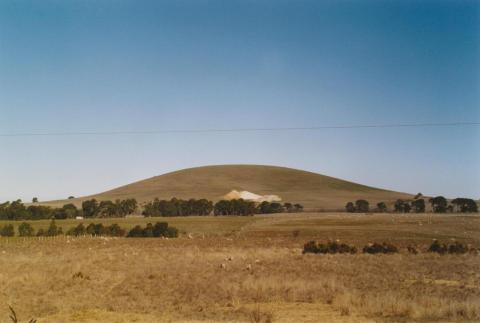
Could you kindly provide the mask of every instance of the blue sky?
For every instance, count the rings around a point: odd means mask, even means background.
[[[305,127],[322,125],[427,122],[480,121],[480,75],[480,4],[474,1],[131,1],[6,1],[0,1],[0,133],[165,130],[222,128]],[[366,184],[406,192],[480,198],[480,126],[461,127],[356,129],[281,132],[35,137],[0,137],[0,201],[37,196],[42,200],[94,193],[173,170],[201,165],[239,163],[280,165],[309,170]]]

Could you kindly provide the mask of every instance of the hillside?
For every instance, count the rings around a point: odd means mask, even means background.
[[[247,191],[262,195],[278,195],[285,201],[302,204],[309,209],[320,209],[329,210],[342,209],[347,201],[351,201],[361,198],[367,199],[372,203],[383,201],[390,203],[399,198],[409,198],[411,195],[370,187],[315,173],[283,167],[251,165],[219,165],[186,169],[169,173],[143,180],[108,191],[94,195],[67,200],[52,201],[41,203],[48,205],[62,205],[68,202],[80,205],[83,200],[93,198],[100,200],[114,200],[134,197],[141,203],[155,198],[168,199],[174,197],[186,199],[193,198],[204,198],[216,201],[232,190]]]

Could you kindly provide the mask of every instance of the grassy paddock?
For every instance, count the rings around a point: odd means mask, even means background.
[[[15,308],[22,321],[34,316],[40,322],[105,321],[109,322],[218,321],[250,322],[270,319],[274,322],[334,322],[401,321],[418,320],[434,322],[441,321],[479,321],[480,314],[480,255],[440,255],[424,253],[410,256],[404,249],[396,255],[301,255],[303,243],[309,239],[339,238],[349,243],[360,246],[369,241],[389,241],[401,246],[414,243],[423,251],[434,237],[448,242],[451,237],[480,247],[480,218],[476,216],[440,216],[406,215],[283,214],[278,215],[247,217],[205,217],[95,220],[107,223],[118,223],[124,227],[164,220],[186,232],[193,233],[193,238],[164,239],[63,237],[57,238],[0,239],[0,287],[0,321],[7,321],[9,303]],[[57,221],[65,229],[79,221]],[[48,221],[38,221],[35,226],[48,225]]]
[[[188,217],[150,217],[104,218],[98,218],[78,220],[73,219],[61,220],[56,220],[56,225],[63,228],[64,232],[70,228],[76,226],[81,223],[85,225],[92,223],[102,223],[108,225],[115,223],[119,224],[122,228],[130,229],[137,225],[144,225],[148,223],[163,222],[168,222],[169,225],[177,227],[181,232],[210,234],[214,233],[222,235],[238,231],[245,225],[259,219],[252,217],[228,217],[202,216],[190,216]],[[29,222],[34,228],[36,232],[39,229],[47,229],[51,220],[38,220],[34,221],[0,221],[0,226],[6,224],[13,224],[16,230],[20,223],[25,222]]]
[[[305,238],[328,239],[339,239],[362,243],[369,242],[373,240],[382,240],[400,243],[427,243],[434,239],[455,239],[468,243],[480,243],[480,217],[476,215],[398,214],[359,214],[337,213],[304,213],[292,214],[285,213],[281,214],[246,216],[211,216],[163,217],[99,218],[79,220],[56,220],[56,224],[62,227],[64,231],[79,224],[100,223],[107,225],[116,223],[125,228],[129,229],[135,226],[164,221],[179,229],[181,233],[188,233],[200,235],[226,235],[272,237],[287,237],[295,234]],[[48,228],[50,220],[40,220],[36,221],[25,221],[32,225],[35,230]],[[6,224],[13,224],[17,233],[18,226],[23,221],[0,221],[0,226]]]

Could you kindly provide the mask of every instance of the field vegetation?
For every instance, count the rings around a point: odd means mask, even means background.
[[[449,248],[459,244],[473,248],[480,247],[480,219],[477,215],[393,214],[284,214],[278,215],[258,215],[251,217],[170,217],[167,222],[179,229],[180,236],[176,239],[66,236],[31,238],[18,237],[0,238],[0,285],[0,318],[8,319],[10,304],[21,319],[35,318],[40,322],[102,321],[125,322],[137,321],[146,322],[170,321],[309,322],[326,321],[330,322],[405,321],[411,320],[434,321],[476,321],[480,319],[480,257],[474,253],[447,253],[428,252],[435,239]],[[332,241],[357,249],[358,253],[302,253],[305,243],[312,240],[325,242]],[[129,229],[155,222],[156,218],[128,218],[120,219],[95,219],[107,226],[114,221]],[[384,242],[396,247],[398,252],[386,254],[370,254],[362,250],[365,245]],[[74,220],[57,220],[56,225],[66,229],[80,224]],[[49,225],[49,221],[31,221],[34,230]],[[414,245],[417,254],[408,251]],[[13,222],[16,231],[20,223]]]

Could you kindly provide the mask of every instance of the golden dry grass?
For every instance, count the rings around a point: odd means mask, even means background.
[[[400,245],[415,243],[423,250],[434,235],[446,240],[453,236],[479,246],[480,220],[478,216],[461,217],[451,216],[435,217],[430,224],[418,225],[419,218],[427,220],[426,216],[396,217],[397,226],[391,225],[392,215],[326,215],[304,214],[251,218],[241,225],[236,224],[218,236],[212,235],[213,230],[206,230],[206,237],[197,229],[192,240],[185,237],[167,240],[159,239],[96,238],[0,239],[0,321],[7,319],[8,304],[12,304],[22,320],[35,316],[41,322],[169,322],[231,321],[238,322],[251,322],[257,319],[278,322],[330,322],[401,321],[418,320],[434,322],[441,321],[480,321],[480,257],[475,255],[445,256],[424,253],[412,256],[403,251],[396,255],[301,255],[303,242],[311,238],[343,237],[345,241],[360,246],[366,241],[392,241]],[[189,219],[171,218],[169,222],[178,224]]]
[[[272,194],[279,195],[284,201],[296,203],[300,203],[309,209],[321,209],[334,210],[343,209],[346,202],[364,198],[374,204],[380,201],[384,201],[390,204],[398,198],[411,198],[411,195],[366,186],[319,174],[283,167],[252,165],[221,165],[194,168],[182,170],[154,177],[140,181],[105,192],[77,199],[45,202],[46,205],[61,206],[66,203],[75,203],[78,207],[86,198],[95,198],[99,200],[110,200],[130,198],[135,198],[140,202],[150,201],[155,198],[168,199],[174,197],[186,199],[195,198],[206,198],[216,202],[233,189],[241,191],[246,190],[257,194],[266,195]]]

